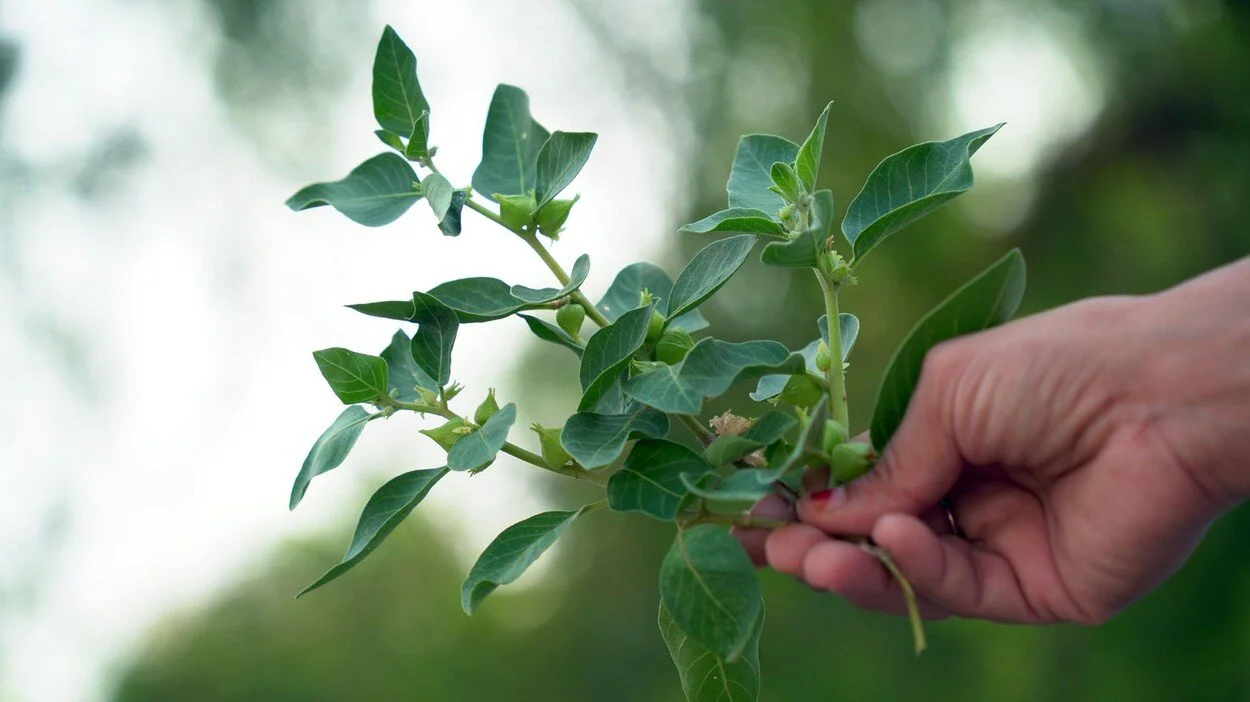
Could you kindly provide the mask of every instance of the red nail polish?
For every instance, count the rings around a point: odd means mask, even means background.
[[[824,489],[810,493],[809,499],[814,502],[823,502],[829,500],[833,495],[835,489]]]

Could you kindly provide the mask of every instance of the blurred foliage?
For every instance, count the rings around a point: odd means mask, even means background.
[[[471,619],[454,606],[461,577],[442,539],[415,518],[349,577],[296,603],[290,597],[339,558],[341,527],[331,543],[283,547],[274,563],[214,603],[168,623],[120,679],[117,700],[631,700],[677,700],[678,687],[654,623],[657,566],[670,534],[658,523],[600,514],[575,528],[549,579],[519,594],[501,591]],[[1026,312],[1096,294],[1149,293],[1249,253],[1250,199],[1250,2],[1019,0],[994,3],[1018,12],[1046,9],[1071,18],[1107,80],[1102,110],[1086,135],[1047,157],[1026,185],[985,183],[991,202],[998,187],[1029,187],[1032,206],[1024,218],[998,228],[967,217],[970,206],[945,208],[877,252],[844,305],[866,320],[849,376],[853,417],[867,417],[880,373],[894,345],[925,310],[1010,245],[1021,245],[1030,264]],[[1250,534],[1250,511],[1244,508],[1217,523],[1193,560],[1161,589],[1104,627],[1031,629],[955,621],[932,624],[930,652],[914,661],[903,622],[865,613],[771,573],[764,575],[769,614],[763,642],[764,699],[1087,700],[1130,699],[1228,700],[1250,697],[1250,567],[1243,548]],[[705,2],[696,23],[690,84],[676,85],[638,61],[627,70],[632,85],[674,101],[690,120],[686,159],[692,196],[675,226],[721,208],[733,145],[741,133],[772,130],[799,139],[826,100],[835,99],[822,178],[843,208],[879,159],[915,141],[946,137],[929,118],[931,85],[939,85],[967,26],[963,3],[914,0]],[[811,338],[819,297],[813,280],[750,266],[706,308],[722,338],[775,338],[797,347]],[[856,17],[869,2],[924,13],[936,53],[905,71],[884,72],[867,55]],[[618,42],[608,21],[596,21],[595,3],[577,2],[588,27],[627,63],[638,48]],[[562,350],[535,349],[530,360],[568,376]],[[766,105],[743,100],[742,82],[773,86],[776,100]],[[679,241],[667,261],[673,270],[705,241],[692,237]],[[744,391],[708,409],[746,403]],[[247,2],[216,0],[221,7],[250,8]]]

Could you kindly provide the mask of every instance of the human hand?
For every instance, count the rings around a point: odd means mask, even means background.
[[[840,490],[811,493],[797,504],[798,523],[769,533],[739,533],[754,560],[837,593],[863,608],[902,613],[903,599],[885,569],[859,546],[829,535],[867,535],[890,554],[915,590],[925,617],[962,616],[1021,623],[1102,622],[1153,588],[1181,565],[1216,516],[1248,495],[1246,470],[1250,455],[1250,264],[1241,262],[1154,297],[1091,299],[941,345],[930,352],[903,422],[872,474]],[[773,497],[757,506],[757,514],[783,518],[789,506]],[[946,497],[964,536],[955,536],[938,502]]]

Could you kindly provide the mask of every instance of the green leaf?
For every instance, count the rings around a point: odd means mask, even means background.
[[[777,441],[797,423],[796,419],[788,413],[777,411],[771,411],[758,418],[743,434],[736,436],[721,436],[714,440],[704,451],[704,458],[713,466],[722,466],[738,461],[753,452]]]
[[[751,469],[744,469],[736,472],[723,479],[711,490],[696,484],[686,476],[681,477],[689,493],[714,503],[744,503],[753,504],[761,498],[774,492],[771,483],[762,483],[757,475],[758,471]]]
[[[578,288],[585,282],[590,270],[590,259],[588,255],[582,254],[575,262],[572,268],[569,282],[561,288],[546,288],[536,289],[525,286],[515,285],[510,288],[510,294],[517,299],[527,304],[543,304],[551,302],[568,295]]]
[[[477,430],[455,443],[448,453],[447,468],[453,471],[476,471],[486,466],[495,459],[496,455],[506,442],[509,431],[516,419],[516,403],[509,403],[496,412]]]
[[[554,511],[537,514],[509,527],[499,534],[486,548],[475,563],[462,587],[462,608],[470,615],[484,599],[499,586],[514,582],[549,548],[558,540],[578,516],[588,511],[588,507],[577,511]]]
[[[446,216],[450,208],[455,190],[451,183],[443,176],[436,173],[430,173],[422,183],[424,194],[437,220],[441,223]]]
[[[445,236],[458,236],[462,230],[462,211],[467,197],[465,191],[457,190],[453,192],[450,204],[443,218],[439,223],[439,227]]]
[[[368,500],[363,510],[351,542],[341,562],[296,596],[302,596],[336,579],[362,561],[385,540],[425,497],[438,481],[448,472],[446,468],[410,471],[393,478],[377,490]]]
[[[428,113],[429,105],[422,93],[417,77],[417,61],[414,54],[389,24],[385,29],[378,45],[374,60],[372,89],[374,113],[378,123],[383,129],[401,136],[412,134],[415,123],[423,112]]]
[[[793,354],[780,343],[772,341],[757,341],[734,343],[706,338],[699,341],[679,364],[668,366],[662,366],[646,373],[632,377],[625,385],[625,395],[663,412],[683,414],[696,414],[700,412],[705,399],[720,396],[736,382],[780,371],[789,373],[802,372],[805,365],[800,354]]]
[[[790,164],[782,162],[773,163],[770,169],[770,177],[777,193],[790,202],[797,202],[806,191],[794,169]]]
[[[396,150],[401,153],[405,153],[405,146],[402,139],[397,135],[385,130],[375,130],[375,136],[385,145]]]
[[[828,116],[833,104],[831,101],[826,106],[819,117],[812,131],[800,148],[795,161],[795,172],[807,191],[811,192],[815,190],[822,154]]]
[[[757,702],[762,678],[759,659],[759,643],[763,627],[763,609],[752,628],[752,632],[740,658],[730,663],[684,633],[661,603],[659,609],[658,624],[673,662],[677,669],[683,691],[688,702]]]
[[[587,162],[597,140],[597,133],[571,133],[556,131],[543,144],[537,156],[536,177],[536,198],[538,208],[542,208],[567,187],[576,177]]]
[[[839,330],[841,342],[841,355],[843,363],[848,359],[858,335],[859,321],[855,316],[847,313],[839,313]],[[786,375],[769,375],[760,379],[755,391],[750,394],[751,399],[758,401],[768,401],[781,394],[791,377]],[[827,316],[822,315],[818,321],[819,338],[811,342],[800,351],[805,360],[806,372],[818,376],[823,375],[815,365],[815,358],[822,338],[828,345],[829,337]]]
[[[418,367],[433,379],[440,388],[450,382],[451,356],[459,325],[456,312],[431,295],[414,292],[414,311],[411,319],[419,324],[417,333],[413,337],[411,345],[411,354]]]
[[[814,194],[811,201],[811,216],[809,226],[801,232],[792,240],[785,242],[771,242],[765,246],[761,255],[761,260],[768,265],[783,267],[817,267],[822,254],[827,250],[827,242],[833,217],[834,199],[831,190],[821,190]]]
[[[579,194],[572,199],[566,200],[554,199],[542,206],[537,213],[536,222],[540,232],[553,240],[557,239],[565,224],[573,207],[580,198]]]
[[[382,226],[399,218],[424,195],[413,186],[418,179],[411,167],[401,156],[393,153],[383,153],[369,159],[354,169],[343,180],[318,183],[303,188],[288,199],[286,204],[293,212],[328,205],[359,224],[372,227]]]
[[[363,430],[365,423],[380,415],[376,414],[371,415],[359,405],[353,405],[346,408],[316,441],[304,461],[294,483],[290,497],[289,508],[293,510],[302,499],[312,479],[341,465],[353,447]]]
[[[848,242],[852,244],[855,260],[861,259],[884,239],[932,211],[942,204],[971,188],[973,184],[973,173],[969,159],[983,144],[1001,128],[1000,124],[942,142],[929,142],[913,146],[886,158],[871,173],[863,189],[850,204],[841,228]]]
[[[727,185],[729,207],[762,210],[771,218],[779,220],[777,213],[785,204],[782,198],[768,189],[771,184],[771,165],[777,162],[794,163],[800,146],[784,138],[772,135],[752,134],[740,138]]]
[[[645,341],[652,310],[651,305],[625,312],[612,324],[597,331],[589,339],[583,353],[579,374],[583,395],[578,407],[579,411],[589,411],[628,366],[631,359]]]
[[[511,294],[512,286],[495,278],[483,277],[475,277],[445,282],[431,289],[428,294],[436,298],[454,311],[461,323],[473,323],[493,321],[512,315],[526,306],[524,302]]]
[[[396,390],[396,399],[405,402],[417,402],[422,398],[416,388],[423,388],[429,391],[437,391],[439,385],[415,363],[411,351],[411,340],[403,330],[399,330],[393,335],[391,343],[380,355],[387,365],[386,395],[392,390]]]
[[[689,529],[679,530],[672,546],[661,565],[660,578],[661,601],[679,629],[727,662],[737,660],[750,645],[763,610],[763,603],[754,567],[736,539],[717,527],[705,524]]]
[[[748,235],[741,235],[715,241],[696,253],[674,283],[665,314],[666,319],[674,319],[697,307],[723,286],[745,261],[755,243],[755,237]]]
[[[789,454],[776,465],[769,468],[753,471],[759,481],[766,484],[785,479],[790,472],[807,465],[809,453],[820,450],[826,420],[829,418],[827,395],[822,394],[819,401],[815,406]]]
[[[529,315],[519,314],[518,316],[524,320],[533,334],[543,340],[561,345],[571,350],[580,358],[583,352],[583,347],[562,329],[546,321]]]
[[[622,314],[639,306],[641,292],[646,289],[656,298],[656,310],[667,317],[668,301],[674,283],[663,270],[651,263],[641,262],[629,265],[620,271],[607,291],[596,306],[609,321],[614,321]],[[668,328],[679,328],[692,333],[708,327],[707,321],[697,310],[693,310],[669,322]]]
[[[468,425],[462,418],[456,417],[435,428],[418,430],[422,434],[433,440],[445,451],[450,451],[456,443],[471,433]]]
[[[386,361],[379,357],[362,354],[338,347],[316,351],[312,354],[322,374],[334,392],[344,404],[352,404],[364,402],[375,402],[386,396],[388,391],[387,384],[388,369]]]
[[[739,208],[733,208],[720,211],[699,221],[684,226],[678,231],[686,233],[743,233],[761,236],[782,238],[786,237],[786,229],[768,214],[760,210]]]
[[[962,286],[919,321],[896,351],[882,380],[870,428],[873,446],[882,451],[900,424],[919,377],[924,358],[929,349],[946,340],[980,331],[1007,322],[1015,312],[1023,295],[1026,276],[1025,264],[1019,249],[1014,249]]]
[[[644,439],[636,444],[626,459],[622,468],[613,474],[607,484],[608,505],[612,510],[620,512],[640,512],[661,520],[670,521],[676,517],[683,499],[688,491],[682,482],[682,475],[702,475],[712,470],[699,454],[680,444],[660,439]]]
[[[567,420],[560,437],[561,446],[581,465],[589,470],[609,465],[619,457],[628,441],[641,438],[660,438],[668,434],[670,424],[667,415],[647,407],[635,407],[629,412],[617,414],[603,414],[588,412],[578,412]]]
[[[431,154],[428,146],[429,128],[429,112],[425,111],[420,114],[416,120],[411,131],[407,145],[403,152],[409,160],[420,161],[428,158]]]
[[[538,153],[550,134],[531,117],[528,95],[518,87],[499,84],[492,98],[483,135],[482,159],[472,177],[472,187],[488,199],[495,199],[496,195],[527,195],[537,184],[536,171]]]

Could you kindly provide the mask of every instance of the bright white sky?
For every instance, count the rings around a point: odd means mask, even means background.
[[[469,212],[460,239],[441,238],[422,205],[394,226],[368,231],[327,210],[294,215],[280,204],[306,181],[337,178],[382,147],[373,138],[367,70],[381,25],[391,23],[418,53],[442,169],[458,184],[466,183],[480,153],[480,129],[495,82],[517,83],[530,91],[536,115],[547,127],[600,132],[597,150],[575,188],[583,197],[554,253],[568,265],[582,251],[592,255],[591,298],[607,287],[611,271],[659,251],[673,217],[684,118],[629,95],[588,34],[559,31],[576,23],[563,1],[416,3],[380,0],[369,5],[378,32],[366,32],[342,57],[351,76],[333,113],[304,118],[330,121],[332,140],[309,146],[325,156],[297,180],[275,174],[231,124],[209,81],[214,50],[196,29],[211,21],[192,1],[45,0],[5,3],[0,32],[23,45],[21,72],[4,114],[5,147],[20,159],[52,170],[76,168],[101,137],[133,123],[149,147],[147,161],[104,203],[84,204],[59,180],[32,185],[12,223],[23,287],[0,277],[0,365],[6,369],[0,417],[0,599],[30,577],[28,593],[0,604],[0,701],[55,702],[102,699],[110,672],[166,612],[196,602],[261,564],[276,541],[338,522],[360,508],[361,490],[380,483],[389,458],[402,453],[405,470],[436,465],[440,457],[406,417],[372,424],[345,466],[315,480],[297,513],[285,509],[290,484],[311,442],[341,409],[317,374],[310,350],[331,346],[377,351],[395,329],[343,309],[345,303],[394,298],[457,277],[486,274],[530,285],[547,284],[547,272],[523,247]],[[1020,115],[1024,136],[1068,138],[1076,118],[1054,137],[1037,95],[1064,110],[1087,95],[1059,51],[1045,52],[1044,35],[1035,54],[988,74],[973,61],[941,103],[949,135]],[[463,528],[466,559],[505,526],[543,507],[524,487],[528,467],[504,459],[472,481],[452,475],[422,508],[451,528]],[[463,329],[454,366],[469,408],[491,382],[508,401],[518,384],[502,372],[528,337],[523,325],[504,322]],[[643,37],[668,66],[682,66],[688,16],[667,0],[617,0],[602,5],[633,38]],[[32,309],[45,310],[87,340],[85,364],[99,391],[91,397],[72,386],[30,328]],[[1026,108],[1008,87],[1031,84],[1035,98]],[[1020,173],[1021,164],[999,153],[1003,174]],[[538,52],[519,38],[539,33],[549,37]]]

